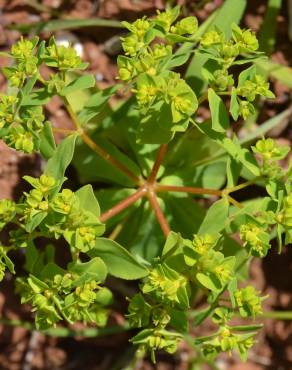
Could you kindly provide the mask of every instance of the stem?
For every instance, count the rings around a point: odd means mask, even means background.
[[[125,224],[128,219],[128,217],[125,217],[121,222],[116,225],[116,226],[112,231],[108,237],[109,239],[114,240],[116,239],[122,230]]]
[[[127,208],[141,198],[146,195],[146,190],[143,186],[134,193],[120,202],[118,203],[113,207],[101,215],[100,218],[101,221],[104,222],[123,211],[123,210]]]
[[[122,325],[115,325],[105,328],[88,328],[79,330],[69,329],[71,328],[62,327],[50,328],[46,330],[40,332],[45,335],[56,337],[70,337],[77,336],[90,337],[94,337],[110,335],[114,334],[121,333],[130,329],[129,325],[126,321],[126,323]],[[16,319],[0,318],[0,325],[4,325],[16,327],[22,327],[28,330],[36,330],[34,324],[30,322],[21,321]]]
[[[208,95],[206,91],[203,95],[202,94],[198,100],[198,105],[199,107],[201,103],[202,104],[206,99],[207,101]]]
[[[265,312],[261,314],[261,317],[265,318],[269,319],[268,318],[280,320],[292,320],[292,311],[272,311],[268,312]]]
[[[82,132],[81,137],[85,144],[89,147],[101,157],[106,161],[110,163],[122,172],[133,181],[136,185],[141,185],[141,178],[137,176],[131,171],[122,163],[115,158],[113,157],[101,147],[97,144],[84,132]]]
[[[237,191],[254,184],[255,182],[258,178],[244,182],[229,189],[226,189],[225,192],[229,194],[230,193]]]
[[[133,181],[136,185],[141,185],[141,179],[129,170],[126,166],[118,160],[113,157],[106,151],[92,140],[87,133],[82,130],[79,122],[77,117],[75,113],[71,107],[66,97],[64,97],[64,104],[75,126],[77,131],[81,131],[80,136],[84,143],[106,161],[110,163],[117,168]]]
[[[239,202],[235,200],[235,199],[228,195],[227,194],[227,198],[229,202],[238,208],[243,208],[243,205]]]
[[[152,184],[155,180],[157,175],[163,159],[166,153],[167,149],[167,144],[162,144],[159,149],[156,159],[150,174],[148,178],[148,183]]]
[[[58,133],[62,133],[68,135],[75,133],[76,133],[76,130],[74,130],[59,128],[54,127],[52,128],[53,132]]]
[[[166,219],[161,209],[156,196],[155,192],[151,189],[149,190],[148,191],[147,196],[151,206],[155,213],[157,220],[158,221],[165,236],[167,237],[170,232],[170,228]]]
[[[156,191],[159,192],[169,192],[167,191],[180,192],[196,194],[204,194],[221,196],[222,195],[222,191],[221,190],[209,189],[192,187],[184,186],[161,185],[160,185],[158,184],[156,187]]]

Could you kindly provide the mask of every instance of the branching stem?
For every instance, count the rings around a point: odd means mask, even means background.
[[[141,183],[142,179],[137,176],[131,171],[122,163],[112,156],[106,151],[92,140],[88,135],[88,134],[83,131],[80,136],[84,143],[89,147],[96,153],[106,161],[110,163],[122,172],[129,178],[137,185],[141,185]]]
[[[102,214],[101,213],[100,219],[103,223],[104,222],[123,211],[123,210],[127,208],[141,198],[146,195],[147,191],[145,187],[140,187],[137,191],[126,198],[107,211]]]
[[[96,153],[106,161],[110,163],[118,169],[134,182],[137,185],[141,185],[141,179],[128,169],[125,165],[115,158],[96,143],[94,142],[84,130],[82,130],[80,124],[76,115],[65,96],[64,100],[64,104],[69,114],[76,129],[76,131],[80,132],[80,136],[84,143]]]
[[[159,149],[156,159],[150,174],[148,178],[148,183],[153,184],[155,181],[157,177],[157,175],[163,159],[166,153],[167,149],[167,144],[162,144]]]
[[[156,191],[159,192],[182,192],[187,193],[198,194],[215,195],[219,196],[223,195],[221,190],[202,188],[190,187],[186,186],[182,186],[164,185],[159,185],[159,183],[156,187]]]
[[[161,209],[157,198],[155,192],[151,189],[149,189],[147,193],[147,196],[150,204],[160,225],[165,237],[167,237],[170,232],[170,228],[164,214]]]

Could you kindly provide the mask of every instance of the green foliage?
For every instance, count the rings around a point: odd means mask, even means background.
[[[284,244],[292,243],[292,163],[284,167],[282,161],[290,154],[290,148],[264,136],[270,128],[281,122],[284,113],[268,121],[246,136],[238,136],[238,130],[253,113],[258,99],[270,99],[274,96],[260,66],[266,66],[255,32],[238,26],[247,1],[240,0],[235,10],[227,0],[217,13],[199,27],[196,17],[181,18],[179,6],[123,25],[129,32],[121,39],[124,52],[117,60],[120,83],[103,90],[96,88],[94,76],[82,72],[87,66],[72,47],[59,46],[53,37],[47,43],[36,38],[30,40],[21,38],[11,49],[12,64],[2,69],[10,84],[9,94],[0,96],[0,137],[12,148],[27,153],[39,153],[48,162],[39,178],[24,176],[31,187],[18,201],[0,200],[0,228],[9,236],[0,245],[0,281],[6,273],[15,274],[12,252],[25,251],[24,275],[16,277],[16,288],[23,303],[30,303],[38,330],[46,330],[64,320],[71,324],[80,321],[105,326],[114,296],[106,286],[107,275],[124,280],[139,280],[139,286],[131,297],[124,297],[129,301],[127,317],[130,328],[140,329],[131,340],[142,352],[149,351],[153,360],[158,349],[174,354],[181,340],[189,339],[189,327],[198,326],[209,316],[217,327],[210,335],[192,340],[193,347],[210,360],[222,352],[237,351],[244,361],[260,326],[249,322],[262,314],[261,302],[264,298],[251,286],[242,286],[250,258],[264,258],[272,247],[272,239],[276,237],[280,253]],[[55,96],[62,100],[72,120],[73,128],[60,130],[66,136],[57,146],[54,137],[56,129],[45,117],[44,107]],[[261,186],[266,195],[240,204],[232,194],[250,185]],[[68,165],[73,164],[82,187],[75,192],[65,185]],[[107,102],[120,88],[134,95],[124,103],[114,109]],[[203,122],[196,112],[205,101],[209,104],[210,119]],[[62,246],[68,249],[61,265],[55,253]],[[186,64],[194,54],[185,78],[176,68]],[[238,314],[247,321],[245,325],[235,326],[231,320]],[[196,304],[202,295],[209,306],[198,312]],[[52,72],[46,80],[42,75],[43,64]]]

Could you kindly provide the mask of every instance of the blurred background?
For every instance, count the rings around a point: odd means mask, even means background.
[[[132,21],[141,16],[155,14],[156,9],[164,9],[166,5],[181,5],[185,15],[196,15],[201,23],[222,4],[223,0],[189,0],[174,1],[150,0],[0,0],[0,51],[7,51],[22,35],[29,36],[37,35],[43,39],[48,39],[53,33],[58,43],[73,44],[80,56],[89,63],[89,72],[95,75],[98,87],[104,88],[114,84],[117,74],[116,59],[121,50],[119,38],[125,33],[118,22],[122,20]],[[56,332],[46,336],[32,329],[29,307],[21,307],[16,295],[9,274],[1,284],[0,300],[0,369],[15,370],[51,369],[58,370],[117,370],[124,369],[195,370],[211,368],[206,365],[198,363],[192,350],[187,344],[183,344],[175,356],[161,354],[155,367],[146,359],[134,365],[130,365],[134,350],[128,341],[132,333],[123,332],[112,335],[97,336],[94,330],[84,336],[73,335],[70,331]],[[292,0],[249,0],[240,26],[252,29],[259,33],[261,47],[270,57],[268,68],[272,83],[272,89],[276,95],[276,99],[265,103],[260,109],[257,120],[259,124],[291,107],[292,64]],[[236,358],[220,357],[214,369],[247,370],[292,370],[292,324],[290,320],[273,320],[273,317],[265,317],[265,326],[258,338],[258,344],[251,350],[248,363],[242,364]],[[265,295],[269,295],[269,299],[265,301],[265,310],[282,312],[292,310],[292,251],[287,247],[281,256],[272,251],[265,260],[254,260],[250,268],[250,281]],[[42,163],[36,155],[28,156],[20,154],[8,148],[0,140],[0,198],[10,198],[17,199],[25,187],[21,179],[24,174],[36,176],[41,172]],[[58,98],[53,98],[46,107],[46,116],[57,127],[70,127],[70,120]],[[287,114],[268,135],[286,144],[291,144],[292,138],[291,114]],[[108,282],[117,288],[116,303],[110,320],[117,325],[122,323],[126,305],[122,292],[133,287],[116,286],[117,282]],[[0,92],[5,92],[7,86],[4,77],[0,72]],[[0,67],[6,66],[10,63],[7,58],[0,56]],[[208,114],[208,110],[202,107],[199,113],[203,120]],[[117,96],[116,100],[121,101],[124,96]],[[238,0],[233,0],[235,8]],[[49,70],[44,70],[43,74],[48,74]],[[72,176],[74,182],[74,170]]]

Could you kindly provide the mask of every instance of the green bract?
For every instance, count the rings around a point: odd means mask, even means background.
[[[288,158],[291,148],[265,136],[270,129],[283,120],[283,113],[260,125],[245,125],[246,119],[258,112],[259,100],[274,98],[267,78],[257,66],[263,56],[253,31],[239,28],[236,24],[224,26],[225,16],[230,19],[224,6],[212,22],[199,26],[196,17],[180,17],[180,8],[176,6],[130,23],[122,22],[128,33],[120,39],[124,54],[117,59],[119,84],[103,89],[98,89],[94,76],[81,71],[87,66],[72,46],[59,45],[53,37],[47,43],[36,38],[22,39],[12,47],[10,54],[12,64],[2,69],[10,84],[9,93],[0,95],[0,138],[12,148],[27,153],[38,153],[46,163],[40,177],[24,176],[30,187],[17,202],[0,199],[0,229],[6,237],[0,244],[0,281],[6,273],[15,274],[12,258],[21,248],[25,266],[17,270],[16,287],[22,302],[31,304],[37,330],[45,330],[64,321],[70,324],[80,321],[101,326],[106,325],[113,298],[111,291],[105,286],[108,275],[125,280],[140,280],[129,291],[127,321],[128,327],[138,330],[131,341],[142,354],[149,351],[154,362],[156,351],[163,350],[173,354],[182,340],[186,339],[195,350],[210,360],[222,352],[237,351],[244,361],[260,326],[249,322],[262,314],[261,302],[264,298],[251,286],[241,286],[247,279],[247,267],[251,257],[264,258],[268,253],[276,237],[280,253],[284,244],[292,243],[292,163],[283,166],[282,160]],[[72,121],[72,128],[55,127],[46,118],[46,104],[54,97],[60,98]],[[264,197],[254,199],[252,190],[249,201],[238,202],[236,192],[248,186],[260,186]],[[206,336],[192,339],[189,334],[210,316],[216,328]],[[107,102],[120,89],[132,96],[124,103],[114,107]],[[65,175],[70,163],[82,188],[73,191]],[[235,325],[233,320],[237,314],[246,320],[245,325]],[[64,136],[57,146],[54,135],[57,131]],[[49,78],[42,75],[43,65],[50,69]],[[185,79],[183,69],[192,57]],[[207,306],[201,309],[197,305],[204,298]],[[211,201],[196,202],[211,195]],[[209,114],[200,114],[209,107]],[[195,74],[190,72],[195,65]]]

